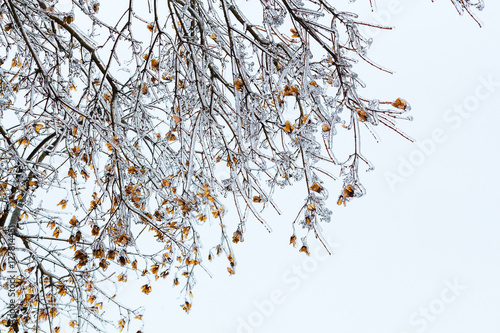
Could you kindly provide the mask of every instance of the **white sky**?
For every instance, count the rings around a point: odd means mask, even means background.
[[[234,246],[238,260],[237,275],[228,276],[223,258],[208,266],[215,277],[210,278],[199,271],[193,307],[189,316],[181,310],[178,289],[172,289],[170,283],[152,284],[155,291],[148,296],[128,291],[140,289],[130,280],[121,296],[146,307],[144,333],[158,331],[261,333],[281,332],[402,333],[426,332],[431,333],[495,333],[500,331],[500,260],[499,158],[498,153],[500,110],[499,19],[500,2],[487,1],[485,10],[478,15],[485,25],[481,30],[470,17],[460,17],[448,0],[432,1],[377,0],[379,14],[370,14],[367,0],[346,7],[354,11],[361,10],[364,18],[397,27],[394,31],[378,33],[369,54],[372,60],[396,72],[392,76],[360,64],[358,72],[367,84],[366,96],[390,99],[400,96],[411,102],[414,121],[403,125],[405,130],[427,147],[429,153],[424,155],[424,149],[384,130],[377,131],[383,141],[378,145],[366,135],[363,144],[365,153],[375,165],[376,170],[361,176],[368,195],[341,208],[335,204],[336,194],[331,192],[330,200],[334,214],[332,223],[322,226],[335,254],[327,258],[319,244],[310,242],[313,254],[309,258],[287,244],[291,233],[290,224],[303,197],[288,189],[276,198],[285,214],[279,218],[270,212],[267,219],[275,231],[269,235],[258,222],[248,224],[244,243]],[[251,0],[240,2],[251,9]],[[393,177],[392,186],[386,177]]]

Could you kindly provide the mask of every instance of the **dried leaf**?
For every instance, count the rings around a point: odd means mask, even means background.
[[[404,100],[400,98],[398,98],[392,103],[391,104],[392,106],[397,108],[399,109],[406,110],[408,106],[408,103]]]
[[[303,245],[299,250],[299,252],[302,252],[309,256],[310,254],[307,246],[305,245]]]
[[[152,59],[151,62],[152,69],[155,71],[158,71],[159,69],[159,61],[155,59]]]
[[[76,178],[76,174],[73,169],[74,168],[70,168],[68,172],[68,176],[72,178],[72,179]]]
[[[125,327],[125,321],[124,319],[120,319],[118,322],[118,327],[120,332],[122,332]]]
[[[142,292],[146,294],[146,295],[150,293],[152,289],[151,286],[150,287],[147,283],[145,286],[144,284],[141,288]]]
[[[61,206],[62,209],[65,209],[68,202],[67,200],[61,200],[57,205],[57,206]]]
[[[315,182],[312,186],[311,184],[310,190],[314,191],[315,192],[320,193],[322,192],[324,188],[320,185],[316,183]]]

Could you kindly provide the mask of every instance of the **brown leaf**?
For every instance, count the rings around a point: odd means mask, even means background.
[[[73,227],[77,225],[78,223],[78,221],[74,215],[69,222],[72,227],[73,225]]]
[[[242,87],[244,86],[244,82],[242,80],[238,79],[237,78],[234,82],[234,83],[236,90],[241,91],[242,91]]]
[[[145,286],[144,284],[141,288],[142,292],[146,294],[147,295],[151,292],[152,288],[147,283]]]
[[[186,301],[184,305],[182,306],[183,310],[187,312],[188,314],[191,308],[191,303],[190,303]]]
[[[256,203],[259,203],[263,201],[261,197],[259,196],[254,196],[252,201]]]
[[[343,193],[345,198],[346,197],[353,197],[354,195],[354,187],[350,184],[345,187]]]
[[[66,15],[68,16],[64,16],[62,20],[63,22],[67,24],[71,24],[74,20],[74,17],[71,15]]]
[[[300,248],[299,252],[303,252],[307,255],[309,256],[310,254],[308,250],[308,247],[305,245],[304,245]]]
[[[312,186],[311,184],[310,190],[314,191],[315,192],[320,193],[324,188],[320,185],[316,183],[315,182]]]
[[[406,101],[400,98],[398,98],[392,103],[391,104],[392,106],[397,108],[399,109],[406,110],[408,105]]]
[[[74,179],[75,177],[76,179],[76,174],[74,170],[72,169],[74,168],[70,168],[68,172],[68,176],[69,176]]]
[[[239,229],[234,232],[233,237],[232,239],[233,243],[243,242],[243,236],[242,232]]]
[[[159,61],[153,58],[151,61],[151,63],[152,69],[156,71],[159,70]]]

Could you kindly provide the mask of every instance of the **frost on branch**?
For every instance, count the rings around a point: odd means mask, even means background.
[[[36,0],[6,0],[0,1],[0,114],[0,249],[2,274],[6,271],[9,255],[14,257],[16,299],[12,321],[1,321],[6,326],[59,332],[72,328],[82,331],[106,331],[109,324],[121,330],[142,317],[142,310],[123,305],[115,290],[134,276],[146,280],[140,289],[146,297],[155,290],[154,280],[169,279],[186,295],[181,308],[189,313],[192,303],[192,290],[196,282],[194,272],[218,255],[227,260],[227,273],[235,274],[237,264],[232,244],[243,242],[247,221],[256,220],[270,231],[272,227],[259,215],[265,207],[278,210],[272,195],[295,183],[308,191],[293,223],[290,243],[295,246],[300,236],[299,251],[308,254],[308,237],[322,241],[319,222],[332,220],[331,204],[327,204],[328,193],[335,193],[333,201],[342,206],[366,193],[359,176],[359,168],[374,168],[361,150],[360,137],[374,135],[375,128],[385,127],[409,139],[398,127],[398,120],[408,120],[409,103],[390,92],[388,102],[361,95],[362,82],[352,67],[359,59],[387,72],[368,58],[367,51],[372,42],[358,31],[362,23],[355,14],[338,10],[325,0],[264,0],[251,2],[258,19],[247,19],[248,10],[229,0],[182,0],[125,2],[122,9],[116,2]],[[203,234],[207,226],[218,231],[218,241],[209,244]],[[116,306],[119,317],[101,316],[104,306]],[[461,12],[479,4],[452,0]],[[326,189],[325,178],[337,179],[340,187]],[[224,218],[231,208],[239,218],[236,222]],[[342,131],[349,139],[341,143],[333,139]],[[346,156],[338,153],[338,144],[351,150]]]

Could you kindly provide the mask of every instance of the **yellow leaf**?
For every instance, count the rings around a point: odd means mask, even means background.
[[[111,102],[112,100],[111,94],[107,93],[105,93],[103,97],[103,99],[107,102]]]
[[[100,264],[99,262],[99,267],[104,270],[106,270],[109,264],[105,259],[101,259]]]
[[[119,331],[122,332],[125,327],[125,320],[123,319],[121,319],[118,321]]]
[[[146,294],[146,295],[150,293],[152,288],[147,283],[145,286],[144,284],[141,288],[142,292]]]
[[[294,126],[292,126],[289,121],[287,121],[285,122],[285,126],[284,128],[285,132],[289,133],[293,131],[292,130],[296,127]]]
[[[242,91],[242,86],[243,88],[244,82],[242,80],[238,79],[237,78],[234,82],[234,83],[236,90],[241,91]]]
[[[359,117],[359,121],[364,122],[368,119],[368,115],[365,111],[361,109],[357,109],[356,111]]]
[[[61,206],[62,209],[65,209],[67,204],[67,200],[61,200],[57,205],[57,206]]]
[[[28,146],[30,142],[29,140],[25,138],[20,138],[22,139],[18,140],[18,142],[20,145],[24,145],[26,147]]]
[[[76,174],[73,169],[74,168],[70,168],[68,172],[68,176],[69,176],[74,179],[75,177],[76,179]]]
[[[300,248],[299,252],[303,252],[307,255],[309,256],[310,254],[308,250],[308,247],[305,245],[304,245]]]
[[[187,312],[187,313],[189,312],[191,308],[191,304],[190,303],[186,301],[184,305],[182,306],[183,310]]]
[[[84,177],[85,181],[86,181],[88,180],[90,176],[85,170],[81,170],[81,172],[80,172],[83,177]]]
[[[177,139],[175,135],[173,133],[169,132],[166,135],[166,139],[170,141],[176,141]]]
[[[92,228],[91,232],[92,236],[98,236],[100,231],[100,228],[96,225],[95,224]]]
[[[316,183],[315,183],[310,187],[310,191],[311,190],[315,192],[320,193],[323,189],[324,188],[320,185]]]
[[[70,225],[75,226],[79,223],[78,222],[75,216],[74,215],[70,221],[69,220]]]
[[[242,243],[243,241],[243,235],[241,231],[240,230],[236,230],[233,235],[232,241],[236,244],[237,243],[241,241]]]
[[[354,187],[350,184],[346,186],[343,192],[345,198],[346,197],[353,197],[354,195]]]
[[[44,125],[42,124],[35,124],[34,127],[36,132],[39,133],[40,133],[41,127],[42,129]]]
[[[63,17],[62,21],[67,24],[71,24],[74,20],[73,16],[72,15],[68,15],[68,16]]]
[[[155,59],[152,59],[151,62],[152,69],[156,71],[159,69],[159,61]]]
[[[392,103],[391,104],[392,106],[397,108],[399,109],[406,110],[406,109],[408,105],[406,101],[400,98],[398,98]]]

